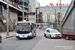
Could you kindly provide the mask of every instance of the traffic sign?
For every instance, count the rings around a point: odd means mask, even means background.
[[[62,18],[60,18],[59,21],[62,21]]]

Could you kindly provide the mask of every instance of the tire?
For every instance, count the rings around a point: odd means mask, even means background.
[[[44,37],[47,38],[46,34],[44,34]]]
[[[36,36],[36,32],[34,36],[35,38]]]
[[[33,37],[36,37],[36,32],[33,33],[35,33]]]
[[[65,39],[68,40],[70,39],[69,36],[66,36]]]
[[[44,36],[45,38],[45,34],[44,32]]]
[[[61,37],[58,39],[63,39]]]
[[[2,41],[1,39],[0,44]]]
[[[18,38],[18,40],[21,40],[21,38]]]
[[[51,39],[51,34],[49,38]]]
[[[1,40],[0,42],[1,44]]]
[[[2,38],[1,36],[0,43],[2,43]]]

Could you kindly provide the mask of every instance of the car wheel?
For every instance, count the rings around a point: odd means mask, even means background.
[[[63,39],[61,37],[58,39]]]
[[[2,41],[3,40],[0,40],[0,44]]]
[[[44,37],[47,38],[46,34],[44,34]]]
[[[34,36],[35,38],[36,36],[36,31]]]
[[[1,44],[1,40],[0,42]]]
[[[65,39],[68,40],[70,39],[69,36],[66,36]]]
[[[18,40],[21,40],[21,38],[18,38]]]
[[[44,36],[45,38],[45,34],[44,32]]]
[[[48,38],[51,38],[51,34],[50,37]]]

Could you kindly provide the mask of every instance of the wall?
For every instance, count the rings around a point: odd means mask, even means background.
[[[62,28],[65,29],[74,30],[75,28],[75,8],[74,8],[68,18],[66,22],[63,26]]]
[[[14,25],[15,25],[15,24],[17,21],[17,13],[10,12],[10,18],[12,21]]]

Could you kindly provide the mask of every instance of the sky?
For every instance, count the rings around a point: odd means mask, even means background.
[[[53,3],[55,6],[57,2],[60,3],[60,0],[37,0],[40,4],[40,6],[45,6],[50,4],[48,3]],[[65,4],[66,3],[70,4],[71,0],[61,0],[61,2]]]

